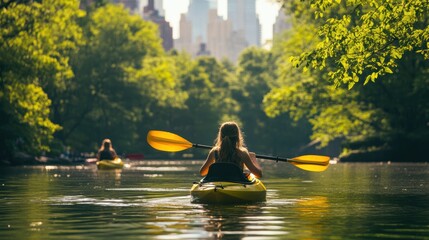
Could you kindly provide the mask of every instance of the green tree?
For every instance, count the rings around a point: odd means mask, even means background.
[[[304,117],[310,120],[313,127],[312,139],[320,141],[323,147],[335,139],[344,139],[345,152],[384,152],[383,158],[373,160],[404,160],[404,156],[414,156],[417,161],[429,139],[427,124],[429,120],[427,101],[421,99],[429,99],[427,70],[428,64],[425,47],[428,39],[424,37],[427,26],[427,5],[420,1],[405,3],[378,1],[350,1],[337,3],[332,1],[291,1],[284,4],[288,13],[293,10],[297,12],[292,21],[294,27],[286,36],[285,40],[279,43],[282,54],[282,58],[280,87],[275,88],[265,97],[265,105],[267,113],[273,116],[286,112],[296,119]],[[396,34],[400,35],[399,39],[391,40]],[[374,83],[366,84],[369,80]],[[415,16],[410,19],[409,14]]]
[[[324,68],[328,63],[333,66],[328,73],[329,79],[334,81],[336,85],[347,84],[350,89],[356,83],[362,80],[365,84],[387,74],[393,74],[403,56],[408,53],[421,54],[424,59],[429,59],[429,29],[428,24],[429,4],[428,0],[406,1],[356,0],[352,1],[310,0],[310,11],[318,19],[324,19],[317,32],[320,40],[318,44],[309,49],[293,60],[297,64],[305,64],[318,69]],[[331,14],[338,9],[342,9],[341,14]]]
[[[187,126],[191,128],[192,135],[193,139],[199,139],[203,142],[213,142],[219,124],[223,121],[236,119],[236,113],[238,105],[231,97],[227,80],[228,75],[226,69],[215,59],[211,57],[200,57],[194,61],[194,63],[187,73],[182,75],[183,89],[190,95],[186,103],[187,110],[183,112],[187,117]]]
[[[64,130],[58,133],[58,137],[62,142],[81,151],[91,151],[97,147],[101,139],[108,137],[114,142],[120,142],[122,152],[133,148],[134,142],[146,137],[139,130],[141,124],[145,124],[145,118],[153,114],[155,105],[161,107],[166,105],[177,106],[183,104],[184,95],[177,91],[178,87],[178,82],[174,75],[173,64],[165,58],[155,24],[142,20],[140,16],[132,15],[121,6],[107,4],[89,13],[87,21],[83,21],[83,27],[86,38],[85,44],[72,59],[75,76],[65,92],[55,101],[57,104],[55,110],[56,121],[62,125]]]
[[[264,97],[276,83],[275,81],[278,77],[277,67],[276,62],[278,57],[274,52],[254,47],[245,50],[240,54],[237,70],[237,81],[234,88],[234,98],[239,102],[240,106],[239,116],[242,122],[242,126],[246,137],[246,141],[251,150],[260,152],[280,154],[291,154],[299,149],[300,145],[305,145],[309,137],[309,130],[304,130],[305,126],[301,123],[297,125],[291,121],[289,117],[285,114],[271,118],[266,115],[263,108],[263,101]]]
[[[11,159],[16,151],[20,151],[33,154],[39,154],[43,151],[49,151],[49,144],[53,137],[54,132],[58,130],[60,126],[51,121],[49,107],[51,103],[48,89],[62,87],[66,81],[73,76],[69,63],[68,54],[76,49],[79,44],[82,34],[75,20],[84,15],[78,8],[78,1],[52,1],[48,0],[43,2],[27,1],[14,2],[10,1],[2,2],[0,8],[0,112],[2,116],[0,126],[0,159]]]
[[[176,73],[175,77],[179,80],[181,91],[186,93],[186,100],[183,108],[175,108],[169,107],[157,108],[153,115],[151,128],[165,130],[177,133],[193,141],[207,144],[211,144],[216,136],[215,136],[220,123],[227,120],[238,120],[237,114],[239,106],[237,102],[231,97],[230,82],[233,75],[225,65],[212,57],[202,57],[195,59],[184,53],[174,54],[169,57],[174,60]],[[194,153],[194,157],[205,157],[207,151],[195,149],[191,149],[187,153]]]
[[[182,90],[182,84],[180,80],[176,63],[174,58],[165,56],[156,58],[152,57],[144,60],[143,68],[136,71],[134,75],[131,79],[135,79],[143,96],[138,100],[141,102],[135,105],[136,109],[144,112],[141,119],[137,123],[137,132],[140,137],[133,142],[132,151],[142,151],[143,146],[147,147],[146,136],[148,130],[155,129],[166,129],[177,125],[175,117],[175,112],[183,110],[186,107],[185,102],[188,97],[188,93]],[[145,148],[144,151],[146,153],[152,149]]]

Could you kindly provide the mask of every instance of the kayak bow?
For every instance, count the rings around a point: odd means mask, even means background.
[[[96,163],[98,169],[122,169],[124,165],[123,161],[119,158],[115,158],[114,160],[101,160]]]
[[[261,202],[266,200],[266,188],[262,182],[251,174],[249,177],[253,180],[249,183],[223,182],[202,182],[194,183],[191,189],[191,202],[196,203],[212,203],[217,204],[238,203]]]
[[[198,183],[194,183],[191,189],[191,201],[195,203],[215,203],[219,204],[228,203],[237,203],[260,202],[266,200],[266,189],[263,183],[252,174],[243,174],[243,171],[236,165],[232,163],[224,163],[215,163],[210,166],[208,174]]]

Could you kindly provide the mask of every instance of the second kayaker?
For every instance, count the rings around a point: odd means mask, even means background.
[[[200,173],[202,176],[206,176],[209,170],[210,165],[214,163],[223,162],[227,162],[236,164],[242,171],[245,167],[258,178],[262,177],[262,170],[259,164],[256,160],[255,153],[248,151],[244,144],[243,136],[239,127],[236,122],[225,122],[220,126],[215,145],[210,151],[208,155],[206,160],[200,169]]]
[[[98,161],[103,160],[114,160],[117,156],[116,152],[113,147],[110,139],[104,139],[102,142],[102,143],[99,150],[98,149],[97,158]]]

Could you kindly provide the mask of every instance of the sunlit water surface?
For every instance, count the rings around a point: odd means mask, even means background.
[[[266,202],[254,204],[232,205],[210,205],[190,203],[189,190],[193,182],[199,180],[198,171],[202,161],[129,161],[123,170],[97,170],[94,165],[71,166],[35,166],[3,167],[0,171],[0,239],[369,239],[429,239],[429,164],[332,164],[327,171],[320,173],[307,172],[296,168],[288,163],[262,162],[265,176],[263,180],[268,190]]]

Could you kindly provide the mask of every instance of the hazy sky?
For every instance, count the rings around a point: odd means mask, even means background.
[[[266,40],[272,38],[272,26],[278,13],[280,5],[273,0],[256,0],[256,8],[259,18],[261,25],[261,32],[262,38],[261,43],[264,44]],[[163,3],[165,11],[166,19],[169,22],[173,29],[173,38],[179,38],[179,26],[180,14],[186,12],[189,4],[189,0],[164,0]],[[227,0],[218,0],[218,14],[226,18],[227,13]]]

